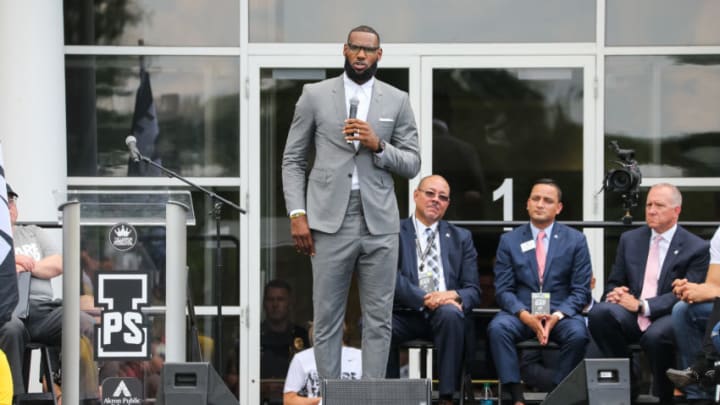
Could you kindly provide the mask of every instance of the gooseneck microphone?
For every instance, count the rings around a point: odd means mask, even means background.
[[[356,97],[351,97],[350,102],[349,113],[348,118],[353,119],[357,117],[357,112],[359,101],[360,100]],[[353,141],[348,139],[347,143],[352,143]],[[358,135],[357,130],[354,135],[356,136]]]
[[[137,141],[135,136],[131,135],[129,135],[128,137],[127,135],[125,142],[129,150],[131,159],[135,162],[139,162],[141,160],[142,156],[137,147]]]

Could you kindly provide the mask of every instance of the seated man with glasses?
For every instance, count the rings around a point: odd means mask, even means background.
[[[434,175],[423,178],[414,193],[415,215],[401,221],[399,262],[396,282],[391,351],[388,367],[388,377],[399,377],[398,356],[398,345],[409,340],[418,339],[432,340],[437,351],[439,379],[440,404],[451,404],[453,395],[459,381],[465,346],[466,316],[480,301],[480,289],[478,279],[477,254],[470,232],[442,220],[449,204],[450,187],[442,176]]]

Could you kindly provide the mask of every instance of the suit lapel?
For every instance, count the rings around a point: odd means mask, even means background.
[[[547,236],[549,238],[549,247],[548,251],[546,255],[545,267],[543,277],[543,283],[547,280],[547,276],[551,268],[552,262],[558,250],[558,246],[564,235],[564,231],[560,225],[556,221],[553,226],[553,230],[552,234]]]
[[[419,282],[418,275],[418,265],[416,243],[416,235],[414,223],[414,217],[410,217],[410,219],[403,222],[401,231],[405,234],[403,250],[406,254],[405,259],[410,266],[404,266],[409,269],[411,279],[416,286]]]
[[[348,115],[346,104],[344,83],[342,75],[339,75],[335,81],[332,92],[333,106],[334,104],[335,111],[341,123],[341,131],[342,129],[342,124]],[[354,152],[354,146],[352,143],[348,143],[343,140],[342,142],[343,148],[347,149]],[[338,135],[342,137],[342,132]]]
[[[649,227],[646,226],[638,243],[634,250],[637,252],[637,256],[642,265],[640,277],[637,281],[637,286],[629,286],[637,292],[638,298],[642,293],[644,282],[645,272],[647,265],[647,258],[649,253],[649,249],[650,241],[652,233]]]
[[[368,112],[367,121],[371,126],[379,120],[379,115],[381,111],[381,104],[383,95],[382,86],[377,78],[376,78],[373,85],[372,94],[372,99]]]
[[[670,270],[674,265],[678,254],[681,250],[684,240],[684,235],[682,234],[680,226],[678,225],[672,240],[671,240],[663,262],[658,283],[658,291],[663,290],[663,287],[668,280]]]
[[[536,257],[536,249],[530,249],[523,253],[526,261],[526,266],[533,274],[534,280],[536,280],[537,286],[539,290],[540,281],[539,278],[538,265]],[[531,228],[529,223],[523,226],[522,239],[520,242],[521,244],[529,241],[534,240]]]
[[[441,220],[438,225],[438,237],[440,241],[441,258],[443,269],[443,276],[445,281],[446,289],[450,290],[455,288],[454,283],[450,282],[456,277],[450,273],[454,270],[451,267],[449,259],[450,257],[450,250],[454,248],[455,244],[451,237],[447,223]]]

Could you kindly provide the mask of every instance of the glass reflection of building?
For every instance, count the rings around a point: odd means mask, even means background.
[[[492,261],[501,227],[479,227],[471,221],[525,220],[525,201],[529,186],[536,177],[555,177],[563,187],[565,204],[561,220],[587,221],[620,219],[622,202],[616,194],[596,195],[606,171],[616,166],[607,142],[617,140],[623,148],[634,148],[644,177],[641,202],[650,184],[666,180],[678,184],[685,195],[683,220],[717,221],[720,216],[720,170],[716,137],[720,129],[720,29],[717,25],[720,7],[710,0],[685,1],[554,0],[538,3],[501,0],[461,1],[449,9],[443,2],[365,2],[225,0],[207,2],[134,0],[116,2],[65,0],[62,11],[64,46],[65,154],[33,162],[33,168],[66,173],[47,187],[82,189],[184,189],[180,183],[161,177],[128,177],[125,139],[131,127],[141,64],[149,73],[160,133],[154,143],[161,163],[248,209],[246,217],[225,209],[222,214],[222,285],[224,332],[221,344],[230,360],[218,368],[244,404],[261,402],[260,337],[262,286],[274,277],[286,280],[293,286],[292,318],[299,325],[312,318],[310,263],[293,250],[282,195],[279,164],[294,106],[304,84],[340,74],[342,44],[350,26],[368,22],[379,30],[385,50],[378,77],[409,92],[420,131],[424,174],[442,173],[451,181],[452,203],[447,216],[474,231],[485,306],[492,307]],[[212,287],[214,220],[208,216],[212,202],[193,191],[197,225],[188,229],[188,260],[191,291],[201,335],[212,340],[217,315]],[[142,236],[148,254],[137,260],[154,268],[153,304],[164,305],[161,230],[147,229]],[[598,282],[609,269],[620,229],[587,231]],[[27,170],[8,150],[29,148],[18,137],[2,134],[7,176]],[[396,190],[403,217],[412,210],[411,193],[418,181],[396,181]],[[358,295],[352,290],[348,310],[352,341],[357,344]],[[102,231],[85,235],[84,243],[104,261]],[[152,315],[152,339],[163,342],[162,314]],[[23,220],[38,221],[48,218],[46,211],[30,210]],[[52,141],[57,134],[30,134],[37,142]],[[7,102],[9,117],[26,107]],[[698,228],[693,231],[708,239],[712,229]],[[492,377],[491,367],[479,366],[479,373]],[[3,3],[3,14],[21,7]],[[643,218],[641,206],[634,215]],[[13,64],[3,57],[3,67]]]

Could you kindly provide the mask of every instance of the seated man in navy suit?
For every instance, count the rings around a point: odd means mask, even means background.
[[[648,192],[645,211],[647,225],[625,232],[621,235],[614,264],[606,283],[604,300],[595,305],[589,313],[589,329],[596,343],[605,357],[629,357],[628,344],[638,342],[642,347],[650,364],[653,377],[653,392],[663,404],[672,402],[673,386],[664,373],[675,364],[675,342],[671,316],[672,308],[679,300],[673,293],[673,280],[684,279],[694,283],[701,283],[705,278],[709,260],[708,243],[677,224],[682,204],[681,192],[674,186],[665,182],[653,186]],[[637,378],[633,378],[632,395],[637,396]]]
[[[510,393],[514,404],[524,404],[516,343],[534,337],[544,346],[552,340],[560,346],[560,357],[551,383],[556,385],[583,359],[589,338],[586,326],[581,312],[590,300],[589,282],[592,272],[588,247],[585,237],[581,232],[556,222],[555,218],[562,210],[562,194],[558,185],[551,179],[541,179],[534,184],[527,202],[527,209],[531,222],[502,235],[499,243],[494,270],[496,299],[501,310],[493,319],[488,328],[488,335],[491,351],[500,381]]]
[[[460,376],[463,359],[466,316],[480,302],[480,291],[478,279],[477,255],[470,232],[441,220],[449,205],[450,186],[442,176],[432,175],[422,179],[414,194],[416,208],[413,216],[401,222],[399,264],[395,291],[391,350],[388,367],[388,377],[398,378],[398,345],[412,339],[425,339],[432,340],[438,355],[439,386],[440,404],[452,404],[452,398]]]

